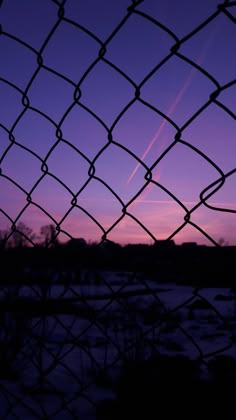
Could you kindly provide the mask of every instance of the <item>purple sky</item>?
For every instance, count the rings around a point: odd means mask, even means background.
[[[22,221],[38,232],[40,227],[53,221],[39,207],[43,208],[59,224],[61,229],[76,237],[83,237],[87,240],[99,241],[104,233],[122,216],[122,204],[127,205],[143,186],[147,167],[151,168],[153,180],[160,184],[149,183],[144,191],[127,208],[128,214],[108,233],[107,238],[124,244],[138,242],[153,243],[152,238],[137,223],[132,216],[138,219],[156,239],[167,239],[184,223],[184,217],[199,201],[203,190],[236,167],[236,139],[235,135],[236,87],[235,79],[236,69],[235,42],[236,36],[235,7],[228,7],[199,32],[182,42],[177,54],[172,56],[155,72],[149,77],[153,69],[168,55],[177,38],[181,41],[206,19],[218,10],[216,0],[145,0],[135,7],[136,12],[129,15],[126,9],[134,3],[130,0],[69,0],[65,1],[35,0],[4,0],[0,9],[0,23],[2,27],[0,38],[0,149],[2,175],[0,179],[0,229],[10,227],[13,221]],[[202,229],[217,242],[222,237],[230,244],[236,244],[236,202],[235,173],[225,179],[225,184],[206,201],[207,205],[231,211],[216,211],[201,204],[191,215],[191,221]],[[176,243],[194,241],[211,245],[210,241],[195,228],[189,224],[173,237]],[[207,102],[217,87],[225,87],[216,99],[222,106],[212,103],[187,125],[192,116]],[[178,129],[182,129],[181,140],[156,164],[160,156],[173,142]],[[180,57],[185,56],[210,74],[209,78]],[[75,87],[78,83],[82,94],[78,104],[74,102]],[[125,16],[127,20],[113,38],[109,37]],[[97,60],[103,42],[107,44],[104,59]],[[64,18],[58,18],[59,3],[64,3]],[[29,99],[29,108],[21,103],[24,91]],[[46,162],[49,173],[45,175],[41,169],[42,159]],[[71,208],[71,201],[78,192],[77,207]],[[135,100],[135,86],[140,86],[140,98]],[[168,33],[155,24],[154,19],[169,29]],[[191,148],[192,145],[209,158],[212,163]],[[178,204],[165,190],[169,190],[183,205]],[[17,38],[31,46],[31,50],[12,38]],[[25,192],[31,193],[32,204],[28,204]],[[108,145],[108,133],[111,129],[113,142]],[[108,63],[113,64],[125,74],[125,78]],[[54,31],[45,46],[45,40],[54,26]],[[131,104],[124,114],[117,118],[127,104]],[[9,131],[17,143],[13,145],[9,139]],[[95,173],[91,176],[91,164],[94,159]],[[63,137],[58,141],[57,124]],[[40,51],[43,62],[38,64],[37,58]],[[92,70],[84,77],[87,70],[94,62]],[[170,118],[165,120],[156,110]],[[202,195],[207,196],[217,185]],[[97,220],[97,225],[85,212]],[[66,236],[61,232],[60,239],[65,240]],[[97,120],[86,108],[97,115]],[[34,154],[24,149],[21,145],[31,150]],[[11,182],[16,182],[24,191]],[[113,190],[113,195],[104,182]],[[129,150],[133,155],[126,152],[123,147]],[[144,14],[152,19],[145,19]]]

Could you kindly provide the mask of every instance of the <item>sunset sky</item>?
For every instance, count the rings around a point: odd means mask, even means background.
[[[171,235],[184,223],[184,216],[190,211],[190,221],[208,234],[217,243],[221,237],[230,244],[236,245],[236,59],[235,49],[236,31],[236,6],[227,1],[220,3],[216,0],[145,0],[141,1],[121,0],[3,0],[0,9],[0,168],[0,229],[10,228],[13,222],[24,222],[37,233],[43,224],[56,223],[63,232],[58,237],[63,241],[69,238],[64,233],[98,242],[107,232],[107,238],[120,243],[153,243],[153,239],[173,238],[176,243],[195,241],[201,244],[212,244],[205,236],[189,223],[174,236]],[[195,33],[188,35],[211,16],[212,20]],[[216,100],[209,96],[219,90]],[[195,207],[205,197],[205,203]],[[174,144],[176,133],[180,136]],[[122,219],[124,207],[127,213]],[[192,60],[198,68],[191,66]]]

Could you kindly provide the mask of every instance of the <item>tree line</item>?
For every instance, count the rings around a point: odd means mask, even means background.
[[[51,245],[59,245],[58,234],[55,225],[51,224],[43,225],[40,229],[39,235],[35,234],[32,228],[22,222],[20,222],[11,228],[4,229],[0,230],[0,246],[2,249],[11,248],[20,248],[27,247],[32,245],[36,245],[45,247],[49,247]]]
[[[208,247],[204,245],[198,245],[194,242],[178,245],[172,240],[160,240],[152,244],[130,244],[122,245],[109,240],[98,242],[88,242],[83,238],[75,238],[69,237],[67,241],[63,242],[59,240],[59,232],[54,224],[42,225],[37,236],[29,226],[20,221],[19,223],[7,230],[0,230],[1,273],[3,280],[12,281],[19,277],[26,267],[30,266],[39,271],[46,270],[50,267],[64,271],[68,268],[79,267],[90,269],[99,269],[143,272],[152,277],[159,280],[206,286],[211,285],[234,284],[234,271],[236,246],[231,246]]]

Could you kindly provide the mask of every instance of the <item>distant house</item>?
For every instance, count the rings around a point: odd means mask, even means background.
[[[191,248],[190,249],[194,248],[198,246],[196,242],[185,242],[180,245],[184,248],[189,248],[187,249]]]
[[[73,238],[68,241],[67,246],[71,248],[85,248],[87,245],[87,243],[85,239],[83,238]]]
[[[176,245],[175,244],[174,240],[157,240],[154,245],[155,246],[166,249],[167,248],[172,248]]]

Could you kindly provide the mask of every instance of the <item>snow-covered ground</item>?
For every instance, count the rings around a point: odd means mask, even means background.
[[[72,285],[54,284],[48,288],[23,286],[19,289],[0,289],[0,299],[4,300],[7,296],[26,297],[40,301],[42,294],[50,299],[70,300],[77,308],[76,314],[61,312],[54,315],[35,315],[31,318],[22,316],[10,313],[2,315],[1,323],[8,324],[8,341],[18,349],[12,357],[11,364],[20,375],[14,382],[8,378],[0,379],[0,419],[25,419],[48,418],[57,420],[78,418],[95,419],[96,402],[114,397],[113,388],[124,359],[133,360],[146,358],[158,352],[169,355],[183,354],[193,359],[209,360],[216,353],[236,356],[236,297],[229,288],[203,288],[199,290],[186,286],[158,283],[139,274],[105,272],[93,273],[83,272],[81,285]],[[22,330],[20,343],[15,340],[20,327]],[[2,332],[1,343],[5,337]],[[40,384],[40,376],[44,380]]]

